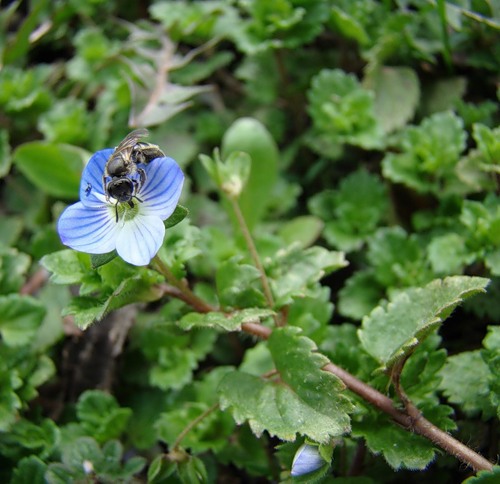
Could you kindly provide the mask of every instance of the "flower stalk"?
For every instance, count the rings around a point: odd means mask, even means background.
[[[248,249],[254,264],[260,274],[260,278],[263,289],[266,302],[269,308],[274,308],[274,300],[267,276],[266,274],[256,247],[249,229],[247,225],[237,200],[237,198],[229,197],[230,202]]]

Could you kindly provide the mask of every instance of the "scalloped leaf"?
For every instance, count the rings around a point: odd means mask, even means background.
[[[84,330],[93,323],[100,320],[110,312],[114,310],[135,302],[149,302],[157,300],[161,297],[162,292],[158,285],[162,280],[160,275],[152,271],[145,270],[131,277],[126,277],[116,288],[112,293],[100,298],[93,295],[75,297],[65,311],[65,315],[74,315],[75,321],[79,328]]]
[[[8,346],[20,346],[30,344],[34,339],[46,313],[45,307],[37,300],[29,296],[14,294],[4,296],[0,296],[0,336],[4,344]]]
[[[326,443],[333,437],[348,432],[350,428],[350,421],[348,413],[352,410],[352,405],[346,396],[340,392],[346,387],[334,374],[321,370],[329,362],[325,356],[316,352],[317,348],[313,341],[301,335],[298,328],[288,327],[275,330],[269,340],[269,349],[281,379],[270,380],[238,371],[228,373],[223,379],[219,387],[221,409],[230,408],[237,424],[248,420],[253,432],[259,437],[264,430],[283,440],[294,441],[297,433],[302,434],[317,442]]]
[[[385,307],[379,306],[363,319],[362,329],[357,332],[365,350],[380,362],[382,371],[389,369],[399,360],[412,353],[417,345],[445,319],[449,316],[455,307],[465,299],[480,292],[484,292],[489,280],[484,278],[463,276],[455,276],[442,279],[434,280],[423,288],[412,288],[400,293]]]
[[[419,435],[415,434],[409,433],[393,424],[384,416],[376,415],[369,415],[353,427],[353,436],[362,436],[366,441],[367,446],[371,452],[376,455],[381,454],[392,468],[397,469],[405,468],[414,470],[421,469],[425,469],[435,457],[435,450],[432,443]]]
[[[178,324],[182,329],[187,330],[204,327],[221,329],[225,331],[237,331],[241,330],[241,324],[251,322],[258,323],[264,318],[272,316],[274,312],[268,309],[254,308],[249,308],[243,310],[230,313],[214,312],[203,314],[195,312],[189,313],[182,317]]]
[[[499,482],[500,478],[500,466],[494,466],[491,472],[486,470],[480,471],[475,475],[463,481],[463,484],[495,484]]]
[[[364,81],[365,86],[373,89],[375,93],[375,99],[374,110],[378,121],[385,133],[389,133],[397,129],[402,127],[413,118],[420,98],[420,87],[418,77],[413,69],[406,67],[390,67],[384,66],[380,68],[370,71]]]

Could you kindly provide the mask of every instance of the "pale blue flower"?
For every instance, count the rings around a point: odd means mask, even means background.
[[[94,254],[103,254],[116,250],[119,256],[127,262],[138,266],[147,265],[156,254],[163,243],[165,231],[164,221],[172,214],[178,203],[184,180],[184,176],[179,166],[173,159],[166,157],[157,158],[145,165],[141,165],[147,178],[132,200],[133,208],[127,203],[118,203],[113,197],[108,200],[104,192],[102,179],[106,163],[114,149],[106,149],[97,152],[90,159],[83,172],[80,187],[80,201],[68,207],[59,218],[57,229],[63,244],[79,251]]]
[[[293,460],[291,472],[292,477],[297,477],[306,475],[319,469],[326,464],[319,452],[318,447],[305,443],[300,446],[295,455]]]

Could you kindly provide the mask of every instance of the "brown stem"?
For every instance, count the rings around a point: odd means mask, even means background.
[[[392,400],[369,385],[360,380],[345,370],[332,363],[328,363],[322,369],[337,376],[345,385],[351,391],[386,414],[405,429],[423,436],[448,453],[452,455],[476,471],[485,470],[491,471],[493,467],[492,463],[424,418],[418,409],[407,397],[402,399],[405,404],[406,413],[396,408]],[[198,311],[204,313],[216,310],[192,293],[185,281],[180,281],[171,273],[169,268],[157,257],[152,261],[172,285],[163,284],[165,292],[181,299]],[[249,322],[241,325],[242,331],[267,340],[272,333],[271,329],[256,323]],[[195,420],[194,426],[199,420]]]
[[[375,389],[341,368],[329,362],[323,369],[337,376],[346,386],[350,390],[358,395],[366,401],[388,415],[396,422],[407,430],[414,432],[430,440],[436,445],[477,471],[482,470],[492,470],[493,466],[489,461],[434,425],[422,416],[420,412],[410,401],[407,405],[407,413],[396,408],[392,400]],[[253,323],[246,323],[241,325],[243,331],[260,337],[267,340],[273,331],[269,328]]]
[[[392,400],[344,370],[330,362],[323,369],[332,373],[339,377],[349,389],[388,415],[396,422],[406,429],[416,433],[425,437],[444,450],[472,468],[476,471],[483,470],[492,470],[493,466],[489,461],[448,434],[440,429],[423,417],[419,410],[410,402],[407,405],[407,413],[401,411],[394,407]]]
[[[32,295],[38,292],[45,284],[49,278],[49,273],[44,269],[40,269],[31,276],[20,289],[20,293],[24,295]]]
[[[191,290],[186,280],[176,278],[167,265],[156,255],[151,264],[153,268],[163,275],[168,282],[168,284],[161,284],[160,287],[164,293],[172,296],[184,301],[199,313],[207,313],[218,310],[194,294]]]

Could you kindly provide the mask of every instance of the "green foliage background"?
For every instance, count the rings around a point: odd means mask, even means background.
[[[491,483],[500,480],[498,467],[477,474],[421,436],[403,429],[322,368],[330,361],[391,398],[400,410],[406,404],[400,389],[426,418],[495,463],[500,441],[500,184],[500,5],[492,0],[238,0],[129,2],[94,0],[15,0],[0,11],[0,481],[16,483],[111,482],[293,482],[290,472],[294,454],[304,441],[316,446],[325,465],[303,481],[358,483],[398,482]],[[170,221],[158,262],[141,269],[115,258],[99,259],[62,247],[55,228],[58,215],[77,199],[81,169],[94,151],[115,145],[137,125],[150,128],[150,139],[178,161],[188,176],[181,205]],[[249,250],[239,213],[252,234],[263,270]],[[267,341],[245,334],[254,324],[273,331]]]

